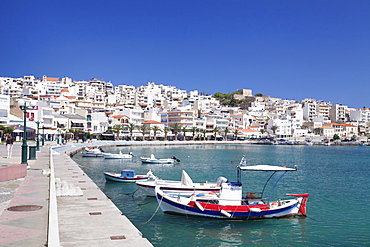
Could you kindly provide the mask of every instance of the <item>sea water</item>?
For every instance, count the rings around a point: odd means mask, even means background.
[[[370,147],[328,146],[236,145],[220,145],[215,145],[128,147],[116,147],[105,150],[111,152],[132,152],[138,156],[130,160],[121,160],[98,158],[86,158],[77,153],[73,158],[85,172],[132,222],[154,246],[246,246],[253,245],[278,246],[370,246],[370,223],[368,210],[370,182]],[[286,193],[311,193],[307,205],[307,218],[293,218],[238,221],[191,217],[165,214],[160,210],[154,197],[145,197],[135,184],[112,182],[105,182],[103,171],[119,172],[123,169],[135,169],[138,174],[145,174],[150,168],[155,175],[163,179],[181,180],[181,173],[184,169],[195,182],[215,181],[220,176],[226,177],[229,181],[236,181],[236,167],[244,155],[248,165],[266,164],[291,167],[297,166],[298,171],[286,173],[271,193],[273,185],[267,188],[264,195],[272,199],[287,198]],[[243,191],[260,192],[271,173],[265,172],[244,172],[242,175]],[[142,164],[139,156],[149,156],[154,153],[157,158],[177,157],[181,162],[172,165],[162,164]]]

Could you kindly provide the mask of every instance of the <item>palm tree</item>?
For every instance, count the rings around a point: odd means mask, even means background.
[[[237,129],[236,128],[233,132],[235,140],[237,140],[238,134],[239,134],[239,130]]]
[[[216,125],[212,131],[214,133],[215,141],[216,139],[217,134],[220,130],[220,128],[218,127]]]
[[[158,126],[154,126],[150,129],[153,130],[154,134],[154,139],[156,139],[156,136],[157,132],[161,132],[162,131]]]
[[[230,131],[230,129],[231,128],[227,127],[224,129],[225,139],[227,142],[227,135]]]
[[[179,131],[181,127],[180,126],[178,123],[176,123],[171,126],[174,131],[175,136],[175,140],[177,140],[178,129]]]
[[[148,129],[147,125],[143,124],[144,125],[140,125],[138,128],[138,130],[142,133],[143,137],[143,142],[145,140],[144,135],[145,137],[145,134]]]
[[[183,126],[181,129],[182,133],[183,131],[184,140],[186,140],[185,132],[186,133],[188,131],[186,126]]]
[[[133,131],[138,128],[137,127],[134,123],[133,123],[131,123],[125,128],[129,130],[130,134],[130,140],[132,140]]]
[[[166,127],[165,127],[163,131],[165,135],[165,140],[167,140],[167,135],[170,130]]]
[[[116,125],[114,125],[112,129],[116,134],[117,135],[117,139],[119,139],[119,137],[120,131],[124,129],[122,125],[120,124]]]
[[[261,129],[259,130],[262,136],[263,136],[263,134],[267,131],[265,129]]]
[[[278,126],[274,125],[269,129],[274,132],[273,133],[275,136],[276,131],[278,128]]]
[[[208,130],[204,129],[201,131],[203,134],[203,139],[206,140],[206,135],[207,131]]]
[[[192,138],[194,141],[194,137],[196,133],[198,130],[194,125],[190,130],[191,133],[192,131]]]

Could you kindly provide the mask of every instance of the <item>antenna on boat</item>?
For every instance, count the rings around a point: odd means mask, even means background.
[[[244,154],[243,156],[237,168],[238,168],[237,171],[237,182],[240,183],[241,181],[241,173],[240,169],[241,171],[240,167],[245,166],[246,166],[246,159]]]

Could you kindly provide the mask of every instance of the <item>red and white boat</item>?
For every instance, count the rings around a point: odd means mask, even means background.
[[[296,168],[290,168],[267,165],[245,166],[245,157],[237,168],[238,174],[238,182],[226,182],[222,183],[220,193],[195,193],[190,196],[185,196],[174,193],[167,193],[162,190],[160,185],[155,187],[156,197],[160,207],[164,213],[192,216],[216,218],[223,219],[234,219],[243,220],[267,218],[275,218],[293,216],[306,216],[306,205],[309,193],[299,194],[287,194],[291,199],[280,199],[275,201],[271,201],[262,197],[267,184],[270,180],[272,176],[278,172],[284,172],[278,180],[288,171],[296,171]],[[271,171],[273,173],[267,181],[261,193],[247,193],[244,198],[242,195],[241,171]]]
[[[155,177],[150,169],[147,174],[137,175],[135,170],[122,170],[121,173],[104,172],[104,175],[106,179],[107,180],[119,182],[131,182],[142,181],[146,181],[150,179]]]

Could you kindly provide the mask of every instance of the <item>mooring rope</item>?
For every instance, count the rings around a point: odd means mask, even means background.
[[[150,222],[159,209],[163,198],[163,197],[162,195],[160,202],[158,203],[158,207],[157,208],[153,214],[149,219],[149,220],[144,223],[140,224],[136,224],[134,225],[140,226],[144,225]]]

